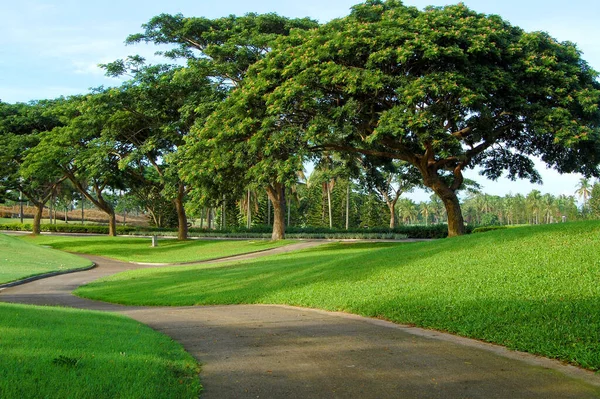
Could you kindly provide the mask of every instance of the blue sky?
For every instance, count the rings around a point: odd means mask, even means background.
[[[182,0],[170,2],[153,0],[131,0],[92,2],[77,0],[24,0],[4,3],[1,8],[0,41],[0,100],[12,103],[82,93],[95,86],[119,84],[116,80],[106,78],[96,65],[134,54],[141,54],[152,60],[155,47],[144,45],[126,47],[123,43],[128,34],[139,32],[141,24],[160,13],[181,13],[191,16],[219,17],[231,14],[240,15],[249,12],[272,12],[291,17],[309,16],[322,22],[346,15],[349,8],[359,0],[330,0],[276,1],[272,0],[240,1],[228,1]],[[545,30],[558,40],[575,42],[590,65],[600,71],[600,47],[597,43],[600,33],[600,7],[595,0],[506,0],[502,1],[466,0],[465,4],[478,12],[498,14],[513,24],[530,31]],[[482,183],[486,192],[501,195],[511,192],[528,193],[533,187],[554,194],[573,194],[580,175],[559,175],[541,165],[539,169],[544,179],[544,186],[532,185],[525,182],[512,182],[501,179],[495,183],[478,177],[476,173],[468,175]],[[442,6],[453,2],[434,0],[406,0],[404,4],[422,8],[428,5]],[[425,194],[418,194],[413,197],[417,200],[425,198]]]

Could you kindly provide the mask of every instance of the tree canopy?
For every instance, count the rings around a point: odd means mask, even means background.
[[[324,220],[327,207],[330,227],[339,222],[342,213],[333,214],[334,203],[345,206],[348,220],[352,178],[363,177],[360,183],[370,191],[360,207],[376,209],[365,225],[379,224],[382,199],[390,210],[389,226],[394,227],[397,213],[402,220],[418,220],[419,212],[411,202],[399,199],[401,193],[418,184],[432,190],[440,199],[420,210],[427,224],[438,204],[446,209],[449,236],[464,234],[465,220],[457,194],[470,186],[462,173],[475,167],[492,180],[501,176],[541,181],[532,158],[537,157],[561,173],[580,172],[586,177],[600,177],[600,85],[597,73],[583,59],[575,43],[560,43],[545,32],[527,32],[495,15],[482,15],[461,4],[420,10],[396,0],[368,0],[353,7],[349,15],[321,25],[311,19],[291,19],[273,14],[251,14],[213,19],[160,14],[143,25],[143,31],[127,38],[128,43],[146,42],[169,46],[164,56],[187,60],[187,65],[146,65],[139,55],[104,65],[108,75],[131,77],[119,87],[97,89],[88,94],[60,100],[25,104],[0,104],[0,186],[5,194],[19,189],[41,209],[49,194],[64,178],[111,218],[111,234],[115,233],[115,211],[108,196],[121,189],[146,198],[145,206],[176,209],[180,239],[187,238],[186,200],[211,207],[221,206],[223,215],[242,196],[252,202],[248,191],[266,190],[269,222],[273,204],[273,239],[284,238],[286,205],[298,184],[298,176],[308,161],[316,165],[322,180],[315,176],[306,188],[307,198],[321,195],[322,207],[310,212]],[[532,193],[530,209],[536,220],[552,220],[550,198]],[[467,214],[467,222],[485,219]],[[155,221],[170,212],[156,212]]]
[[[596,72],[587,65],[573,43],[560,43],[545,33],[524,31],[495,16],[476,13],[462,4],[444,7],[429,7],[422,11],[395,0],[382,1],[372,0],[353,7],[351,14],[308,31],[292,31],[289,37],[281,38],[266,57],[253,66],[239,89],[227,101],[239,110],[236,116],[227,111],[227,131],[250,137],[277,136],[286,131],[290,142],[299,141],[310,151],[334,150],[342,153],[402,160],[418,170],[423,183],[440,197],[448,211],[450,236],[464,233],[464,224],[456,192],[464,183],[463,170],[479,166],[486,177],[494,179],[505,173],[510,179],[527,178],[534,182],[541,180],[530,157],[537,156],[560,172],[580,172],[589,176],[597,176],[600,150],[600,88]]]

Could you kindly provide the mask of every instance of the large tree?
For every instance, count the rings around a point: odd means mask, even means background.
[[[13,199],[17,199],[20,191],[36,208],[32,229],[33,234],[39,234],[41,229],[41,221],[44,207],[57,187],[65,178],[61,170],[50,164],[32,174],[24,166],[24,159],[29,152],[36,147],[39,142],[41,133],[62,125],[59,119],[50,111],[59,104],[62,100],[43,101],[13,104],[0,103],[0,189],[4,194],[13,193]]]
[[[587,65],[574,44],[558,42],[543,32],[526,32],[496,16],[476,13],[462,4],[444,7],[430,7],[422,11],[395,0],[383,1],[373,0],[354,6],[350,15],[309,31],[295,31],[252,68],[241,87],[247,102],[237,106],[242,112],[236,116],[240,126],[255,116],[254,126],[245,129],[251,138],[251,129],[262,135],[265,129],[259,120],[276,121],[279,131],[296,131],[303,143],[314,151],[330,150],[403,160],[418,170],[424,185],[434,191],[447,209],[449,236],[464,234],[465,229],[457,192],[464,185],[463,170],[479,166],[485,176],[495,179],[505,173],[509,179],[526,178],[536,183],[541,180],[530,157],[536,156],[562,173],[580,172],[588,176],[598,176],[600,156],[600,88],[596,72]],[[234,120],[229,123],[235,131]]]
[[[161,193],[174,204],[178,219],[178,238],[182,240],[187,239],[187,218],[183,202],[189,189],[180,178],[178,172],[178,164],[173,156],[184,143],[184,139],[195,122],[202,124],[204,120],[223,98],[225,94],[203,72],[193,68],[187,68],[164,65],[147,66],[141,57],[131,57],[127,60],[120,60],[104,66],[110,76],[130,75],[132,78],[119,87],[109,90],[108,94],[115,110],[109,119],[102,133],[117,144],[116,150],[121,154],[121,168],[130,163],[134,170],[144,170],[146,166],[153,168],[158,176]],[[148,179],[146,172],[138,175],[140,182],[144,185],[156,184],[157,179]]]
[[[116,149],[116,143],[102,134],[110,117],[115,111],[108,99],[110,95],[101,91],[83,96],[75,96],[62,103],[60,107],[55,107],[54,112],[60,118],[62,125],[41,133],[37,145],[28,151],[23,164],[28,176],[34,176],[47,170],[56,168],[70,181],[76,189],[99,209],[107,214],[109,221],[109,235],[116,236],[116,217],[113,205],[107,195],[112,191],[125,189],[128,174],[119,166],[120,156]],[[106,102],[100,99],[105,96]]]
[[[245,139],[244,128],[236,132],[227,131],[228,119],[233,110],[244,112],[233,104],[236,100],[220,108],[220,112],[206,123],[198,123],[188,140],[184,154],[180,155],[181,175],[192,187],[192,193],[196,200],[209,203],[222,200],[223,195],[241,194],[248,185],[264,187],[271,201],[274,212],[273,239],[284,238],[285,226],[285,188],[295,183],[297,170],[302,170],[302,159],[293,155],[295,151],[287,139],[288,132],[281,131],[279,139],[272,141],[269,136],[255,136],[252,141]],[[127,43],[148,42],[176,47],[164,52],[167,57],[187,59],[190,69],[211,78],[214,83],[227,90],[239,86],[244,80],[249,67],[265,56],[271,49],[277,39],[288,35],[295,30],[304,30],[314,28],[319,24],[309,19],[290,19],[273,14],[251,14],[213,19],[199,17],[187,18],[180,14],[176,15],[162,14],[151,19],[144,27],[144,32],[130,36]],[[230,168],[225,172],[224,162],[230,162]]]

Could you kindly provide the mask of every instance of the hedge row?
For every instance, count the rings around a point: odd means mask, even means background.
[[[373,233],[365,232],[349,233],[346,232],[342,233],[286,233],[286,238],[291,239],[382,239],[399,240],[409,238],[405,235],[392,233]],[[271,239],[271,233],[251,232],[231,232],[231,233],[215,231],[205,231],[201,232],[190,232],[188,236],[193,237],[220,238],[266,239]],[[166,237],[176,237],[178,232],[166,231],[157,232],[155,231],[138,231],[129,233],[131,235],[141,236],[156,235]]]
[[[97,234],[108,234],[109,230],[108,226],[103,225],[73,224],[41,224],[40,228],[42,232],[80,233]],[[26,224],[15,223],[11,224],[0,224],[0,230],[11,231],[32,231],[32,225],[27,223]],[[117,226],[117,234],[128,234],[136,230],[136,227],[126,226]]]
[[[347,230],[343,229],[332,229],[320,227],[288,227],[286,230],[286,236],[291,238],[298,234],[305,236],[308,235],[316,235],[325,238],[335,237],[336,238],[342,238],[341,236],[353,235],[362,237],[366,234],[373,234],[383,236],[401,236],[405,238],[444,238],[448,236],[447,225],[443,224],[436,225],[422,226],[401,226],[394,229],[384,228],[386,227],[373,228],[351,229]],[[230,228],[218,231],[219,234],[254,234],[261,233],[270,236],[272,230],[272,226],[261,225],[254,226],[250,229],[244,228]],[[195,228],[190,228],[190,234],[198,234],[200,235],[213,234],[201,229]],[[169,231],[166,229],[157,230],[155,229],[143,229],[147,231]],[[466,229],[470,233],[472,228]]]
[[[416,238],[434,239],[447,237],[447,225],[439,224],[427,226],[401,226],[394,229],[384,228],[354,229],[347,230],[343,229],[333,229],[318,227],[290,227],[286,229],[286,237],[291,238],[362,239],[393,239]],[[255,226],[250,229],[236,227],[222,230],[205,230],[197,228],[189,228],[189,236],[194,237],[252,238],[271,238],[272,226],[261,225],[263,226]],[[72,224],[42,224],[40,229],[45,232],[80,233],[108,234],[108,226],[104,225]],[[130,226],[117,226],[117,234],[177,236],[177,229],[155,228],[138,228]],[[0,230],[19,231],[32,231],[31,224],[12,223],[14,224],[0,224]],[[467,227],[468,234],[472,231],[472,227]],[[476,230],[481,231],[482,227]]]

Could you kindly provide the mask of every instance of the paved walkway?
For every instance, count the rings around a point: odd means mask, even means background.
[[[205,389],[202,398],[503,398],[600,398],[600,376],[574,367],[561,365],[557,362],[454,336],[351,315],[290,307],[258,305],[188,307],[127,307],[73,297],[70,292],[80,285],[120,271],[152,266],[137,265],[88,256],[99,266],[92,270],[48,278],[0,291],[0,301],[44,305],[57,305],[122,313],[148,325],[180,342],[202,365],[201,379]],[[305,242],[256,254],[239,256],[225,261],[266,255],[319,244]]]

